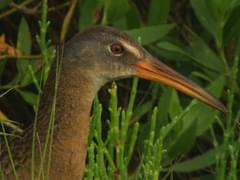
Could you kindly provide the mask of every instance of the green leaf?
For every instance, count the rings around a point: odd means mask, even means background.
[[[190,48],[190,52],[194,58],[195,61],[203,66],[220,73],[224,73],[224,65],[223,63],[212,49],[210,49],[203,39],[196,34],[192,32],[191,35]]]
[[[162,41],[158,43],[157,42],[157,46],[160,48],[171,52],[178,53],[193,59],[194,57],[188,52],[184,46],[185,45],[179,45],[171,43],[173,42],[167,41]]]
[[[169,151],[169,153],[171,156],[188,151],[192,146],[197,136],[200,136],[204,131],[208,129],[214,121],[214,117],[217,115],[218,111],[201,102],[196,102],[196,100],[193,100],[188,111],[179,123],[182,126],[177,128],[181,130],[177,132],[176,131],[177,135]],[[223,76],[222,76],[217,79],[217,80],[210,84],[208,90],[214,94],[215,96],[219,96],[222,92],[224,85],[225,80]]]
[[[31,36],[29,27],[27,22],[23,17],[20,22],[18,33],[17,45],[17,49],[18,49],[24,54],[29,54],[31,50]],[[18,62],[17,60],[17,65],[19,73],[25,73],[25,72],[27,68],[27,64],[28,66],[29,62],[30,61],[20,60]]]
[[[228,46],[230,45],[228,44],[233,42],[231,41],[235,41],[239,36],[240,22],[240,18],[236,18],[236,17],[240,17],[240,6],[239,6],[232,11],[230,16],[229,17],[224,29],[224,37],[225,45]]]
[[[170,114],[171,119],[173,119],[183,111],[179,98],[178,94],[177,94],[176,90],[172,89],[171,94],[172,92],[170,103],[169,116]]]
[[[160,0],[162,1],[156,0],[151,0],[150,5],[148,12],[148,24],[151,25],[163,24],[167,22],[167,19],[170,9],[171,0]]]
[[[216,19],[218,19],[218,21],[224,23],[224,22],[226,19],[228,15],[228,13],[232,8],[236,7],[236,5],[240,2],[237,0],[213,0],[211,1],[207,1],[207,3],[212,7],[210,7],[213,12],[214,12],[215,18]]]
[[[168,151],[168,155],[173,158],[175,158],[177,155],[188,152],[192,147],[194,143],[196,138],[196,134],[197,124],[196,122],[193,122],[188,128],[183,131],[182,131],[179,133],[177,135],[174,139],[172,144],[169,146]]]
[[[143,25],[143,22],[140,14],[138,9],[134,3],[130,3],[130,9],[127,13],[126,18],[126,22],[128,29],[131,29],[141,27],[139,26]]]
[[[37,104],[38,95],[34,93],[28,91],[18,90],[19,93],[24,100],[28,103],[33,106],[36,106]]]
[[[150,111],[153,107],[153,102],[151,101],[147,101],[144,103],[140,105],[142,106],[140,106],[135,110],[133,115],[134,119],[139,119]]]
[[[173,29],[174,25],[172,24],[165,24],[167,25],[162,25],[150,26],[137,29],[134,29],[126,31],[130,36],[137,40],[140,38],[142,46],[143,45],[149,44],[151,43],[160,40],[162,38],[169,32]]]
[[[173,166],[173,171],[178,172],[188,172],[195,171],[201,169],[202,169],[215,163],[216,161],[216,154],[218,153],[219,149],[219,148],[215,149],[212,149],[200,155],[189,160],[187,160],[183,162],[178,163]]]
[[[2,9],[8,6],[13,0],[1,0],[0,7],[0,9]]]
[[[208,47],[208,46],[201,37],[200,37],[196,34],[192,32],[189,34],[191,41],[188,43],[190,43],[189,47],[186,46],[182,44],[178,43],[175,44],[169,41],[166,41],[160,42],[156,45],[160,48],[170,52],[177,53],[186,57],[191,60],[195,61],[198,65],[199,64],[205,68],[215,71],[215,72],[224,73],[224,65],[223,63],[212,49]]]
[[[231,7],[232,9],[238,7],[236,6],[240,6],[240,1],[238,0],[232,0]]]
[[[20,22],[18,33],[17,46],[17,47],[22,53],[26,55],[30,54],[31,50],[31,35],[29,27],[27,22],[23,17]],[[30,73],[27,73],[28,69],[28,65],[31,64],[36,63],[30,60],[19,59],[17,62],[17,68],[18,72],[17,81],[20,81],[20,84],[24,84],[30,80],[31,78],[31,77]]]
[[[31,50],[31,35],[29,27],[27,21],[26,22],[25,18],[22,18],[20,22],[19,28],[18,31],[17,48],[21,50],[21,52],[25,54],[29,54]]]
[[[210,127],[214,120],[214,118],[219,112],[210,107],[205,105],[205,104],[199,102],[199,108],[201,112],[198,114],[200,114],[197,119],[198,124],[197,125],[197,133],[196,131],[197,136],[199,136],[201,135]],[[224,76],[220,76],[219,78],[212,83],[211,84],[207,89],[209,90],[209,92],[217,97],[219,97],[222,93],[224,87],[225,81],[225,80]],[[205,109],[207,110],[204,110]]]
[[[157,118],[159,122],[157,124],[157,129],[161,129],[160,128],[168,123],[168,114],[170,106],[170,101],[172,93],[171,94],[172,89],[166,88],[165,88],[159,99],[158,107],[159,111],[158,110]]]
[[[203,26],[215,39],[219,39],[219,28],[217,23],[214,17],[213,13],[209,7],[207,1],[205,0],[191,0],[191,4],[198,19]]]
[[[183,61],[192,61],[190,60],[194,58],[193,56],[192,58],[192,54],[188,51],[189,47],[188,47],[184,44],[178,40],[173,38],[169,39],[169,37],[167,37],[167,41],[165,38],[156,44],[156,53],[158,53],[163,57],[169,60],[178,62]]]
[[[99,10],[99,13],[103,5],[103,2],[99,0],[92,0],[90,1],[88,0],[83,3],[79,3],[80,9],[79,27],[82,30],[86,28],[91,26],[92,25],[96,24],[96,22],[98,19],[97,14]]]
[[[183,132],[185,128],[186,130],[192,123],[197,122],[197,126],[196,135],[197,136],[201,135],[205,130],[209,128],[212,123],[213,123],[215,115],[219,112],[218,111],[207,105],[199,101],[193,100],[191,104],[190,103],[190,107],[192,103],[195,103],[183,118],[183,125],[182,130]],[[220,77],[209,85],[208,89],[211,93],[217,97],[219,97],[222,92],[224,85],[225,80],[223,76],[220,76]]]
[[[105,16],[107,17],[104,17],[107,21],[103,23],[111,24],[120,19],[124,17],[128,11],[130,7],[129,4],[128,0],[122,0],[118,1],[110,0],[105,0]]]

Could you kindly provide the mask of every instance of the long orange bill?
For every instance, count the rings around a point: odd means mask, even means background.
[[[175,71],[166,65],[157,60],[151,56],[148,57],[134,65],[138,68],[138,71],[137,76],[144,79],[152,80],[157,81],[174,88],[190,96],[200,100],[213,107],[223,112],[227,111],[224,105],[202,88],[185,77]]]

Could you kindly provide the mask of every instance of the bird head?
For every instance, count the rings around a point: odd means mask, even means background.
[[[171,87],[203,102],[225,113],[226,109],[222,103],[212,96],[205,90],[193,82],[161,62],[161,61],[151,55],[151,54],[125,33],[110,27],[102,26],[95,26],[75,36],[66,46],[67,49],[66,56],[73,56],[72,58],[68,58],[72,65],[78,67],[79,62],[82,68],[86,71],[96,72],[98,80],[103,84],[109,81],[134,76],[136,76],[144,79],[156,81]]]

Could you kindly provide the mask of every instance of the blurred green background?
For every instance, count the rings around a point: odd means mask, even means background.
[[[240,52],[240,0],[76,0],[68,1],[58,0],[44,1],[28,0],[1,0],[0,5],[0,122],[4,124],[8,131],[23,129],[33,121],[35,114],[38,110],[38,101],[52,62],[56,55],[56,45],[68,40],[78,32],[96,24],[109,25],[126,32],[162,61],[207,89],[224,103],[229,111],[225,114],[217,111],[208,106],[179,93],[172,89],[156,83],[135,79],[122,80],[115,83],[111,83],[102,88],[94,102],[91,121],[87,167],[85,175],[85,179],[215,179],[240,179],[240,166],[239,154],[240,146],[239,125],[240,109],[239,88],[240,82],[238,75]]]

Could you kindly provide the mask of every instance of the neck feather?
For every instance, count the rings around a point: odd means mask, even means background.
[[[88,72],[84,72],[80,69],[73,70],[69,72],[63,67],[61,74],[57,91],[56,101],[56,105],[53,141],[50,172],[49,176],[54,178],[58,177],[61,179],[81,179],[83,175],[85,167],[85,162],[87,151],[87,143],[89,131],[89,118],[92,102],[95,95],[99,87],[97,87],[93,78]],[[38,129],[40,134],[40,140],[44,142],[46,139],[47,130],[50,122],[50,119],[48,115],[48,120],[45,118],[40,119]],[[48,102],[47,106],[45,102],[41,103],[47,107],[50,115],[50,109],[52,109],[50,106],[49,99],[43,98]],[[46,89],[48,92],[48,86],[50,86],[52,93],[54,88],[53,84],[48,84]],[[47,82],[50,83],[51,79]]]
[[[77,180],[82,179],[85,168],[85,162],[87,151],[87,143],[89,131],[89,118],[92,102],[94,97],[101,85],[98,81],[95,80],[91,73],[83,68],[70,68],[63,63],[60,77],[56,94],[54,124],[51,129],[53,130],[53,141],[47,151],[47,155],[48,157],[51,153],[50,168],[47,160],[43,162],[45,178],[47,175],[49,180],[57,179],[62,180],[68,179]],[[49,124],[51,123],[50,117],[53,109],[53,103],[56,70],[55,66],[53,66],[42,95],[37,122],[37,128],[35,145],[36,149],[35,156],[35,167],[36,177],[38,177],[44,147],[47,137]],[[13,158],[15,162],[17,174],[20,179],[31,179],[31,169],[32,155],[31,150],[32,148],[33,126],[31,126],[25,130],[22,138],[14,138],[10,139],[10,146],[13,153]],[[7,148],[1,149],[1,142],[0,145],[0,150],[1,166],[5,168],[3,174],[9,179],[15,179],[9,161]]]

